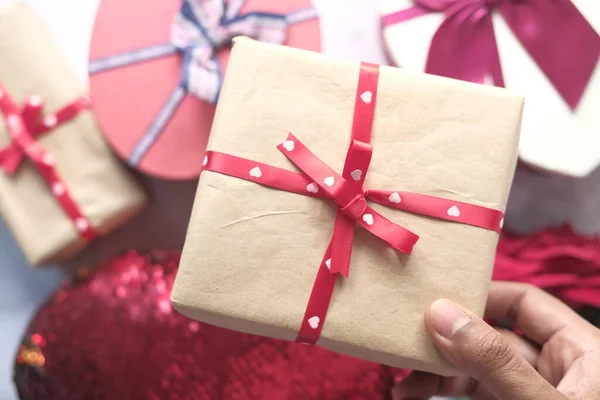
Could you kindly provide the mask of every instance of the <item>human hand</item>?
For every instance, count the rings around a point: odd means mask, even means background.
[[[468,376],[444,377],[422,372],[414,372],[393,389],[394,400],[411,399],[427,399],[432,396],[469,396],[475,400],[531,400],[600,399],[600,330],[590,324],[559,300],[539,289],[526,284],[505,282],[492,282],[485,313],[486,319],[507,320],[524,333],[525,338],[507,330],[496,330],[480,319],[451,301],[441,300],[434,302],[425,314],[425,327],[439,350],[451,363]]]

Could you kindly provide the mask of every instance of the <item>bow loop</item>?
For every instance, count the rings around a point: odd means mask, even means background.
[[[276,44],[282,44],[286,41],[287,27],[286,16],[275,14],[254,12],[240,15],[241,2],[237,2],[229,9],[223,0],[184,0],[171,29],[171,42],[183,56],[182,67],[181,85],[186,91],[199,98],[208,102],[216,103],[220,89],[222,72],[216,58],[216,52],[221,48],[229,45],[235,36],[247,36],[260,41]]]

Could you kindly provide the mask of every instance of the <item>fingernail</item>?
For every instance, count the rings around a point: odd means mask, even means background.
[[[431,309],[434,327],[437,333],[446,338],[450,339],[463,327],[471,321],[471,319],[459,306],[452,302],[447,300],[437,300],[432,304]]]

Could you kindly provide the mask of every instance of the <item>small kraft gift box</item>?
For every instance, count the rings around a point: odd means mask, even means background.
[[[237,38],[218,106],[180,265],[172,294],[174,308],[192,318],[234,330],[322,346],[331,350],[388,365],[450,375],[457,373],[434,347],[423,326],[424,311],[436,298],[449,298],[481,315],[485,306],[497,241],[516,161],[523,102],[523,98],[507,90],[354,61],[333,58],[310,52]]]
[[[38,16],[22,2],[14,2],[0,10],[0,213],[30,263],[36,265],[62,261],[73,255],[99,236],[106,234],[138,213],[146,203],[145,193],[129,173],[112,154],[102,137],[83,88],[67,66],[56,44]]]

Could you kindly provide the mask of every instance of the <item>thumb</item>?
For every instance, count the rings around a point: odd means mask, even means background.
[[[530,400],[545,399],[550,400],[566,398],[538,374],[536,370],[509,344],[503,336],[475,315],[463,309],[457,304],[448,300],[438,300],[432,304],[425,316],[425,325],[436,346],[445,357],[456,367],[477,380],[482,384],[500,400]]]

